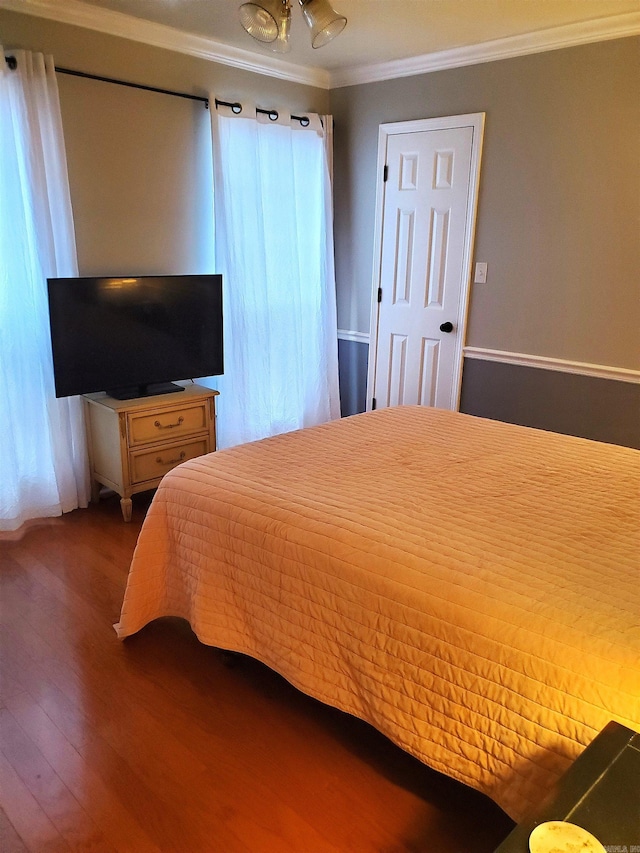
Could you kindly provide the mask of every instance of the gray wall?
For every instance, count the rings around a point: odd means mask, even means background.
[[[197,274],[214,272],[213,177],[209,111],[202,103],[155,93],[59,74],[58,78],[80,274],[91,275]]]
[[[339,384],[342,417],[365,411],[366,407],[366,394],[368,358],[368,345],[358,341],[344,340],[338,340]]]
[[[640,99],[636,98],[640,67],[640,39],[632,38],[371,84],[326,91],[247,72],[181,54],[7,10],[0,10],[0,43],[54,54],[57,65],[193,94],[252,100],[267,107],[335,114],[336,263],[340,328],[367,333],[369,324],[378,127],[380,123],[482,111],[487,116],[475,256],[489,263],[489,282],[471,292],[468,345],[628,368],[640,368],[637,272],[640,267]],[[59,76],[81,273],[207,272],[213,261],[206,235],[211,229],[208,117],[200,104]],[[463,403],[467,411],[522,421],[533,385],[487,362],[472,368],[468,358],[463,377]],[[364,409],[367,344],[340,341],[343,412],[347,414]],[[590,390],[628,426],[602,432],[605,409],[593,404],[590,432],[611,441],[638,431],[637,392],[626,389],[610,394]],[[538,425],[555,424],[551,403],[555,396],[541,388],[528,419]],[[585,383],[564,381],[568,411],[582,412]],[[563,430],[582,434],[578,416],[562,420]],[[501,394],[486,394],[492,381]],[[552,371],[537,371],[540,382]]]
[[[640,266],[640,97],[640,38],[629,38],[399,79],[332,90],[331,108],[335,118],[336,254],[340,329],[369,332],[378,127],[380,123],[476,112],[486,112],[475,256],[489,263],[489,282],[472,291],[467,345],[629,368],[640,368],[638,277]]]
[[[155,274],[213,272],[213,195],[209,113],[201,103],[60,74],[58,78],[77,244],[80,274]],[[225,100],[249,100],[261,106],[294,111],[328,113],[329,96],[327,91],[228,67],[213,62],[76,27],[0,9],[0,41],[6,49],[20,47],[52,54],[57,66],[131,82],[206,97],[212,95]]]
[[[504,363],[467,359],[464,366],[460,411],[469,414],[636,448],[640,448],[640,385],[626,382]]]
[[[488,283],[472,287],[466,346],[636,370],[640,369],[640,302],[638,286],[640,263],[640,103],[637,85],[640,78],[640,38],[634,37],[382,82],[335,89],[331,93],[331,109],[335,117],[336,257],[339,328],[369,333],[378,130],[380,123],[479,112],[487,114],[474,257],[489,264]],[[480,395],[472,385],[490,373],[497,383],[505,376],[486,362],[473,371],[467,358],[462,387],[468,405]],[[617,436],[640,432],[636,393],[615,395],[627,425]],[[554,395],[540,392],[536,424],[554,423],[548,407]],[[565,386],[578,412],[585,383],[575,382]],[[579,433],[579,419],[567,418],[562,431]],[[515,409],[521,411],[516,382],[509,390]],[[554,383],[558,374],[544,369],[538,378]],[[503,406],[483,411],[508,420]],[[593,437],[614,435],[597,427]]]

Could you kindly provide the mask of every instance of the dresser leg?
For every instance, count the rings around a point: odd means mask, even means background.
[[[130,522],[132,517],[132,499],[123,497],[120,501],[121,509],[124,521],[126,522]]]

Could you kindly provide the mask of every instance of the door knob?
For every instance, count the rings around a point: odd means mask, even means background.
[[[449,333],[453,331],[453,324],[449,321],[442,323],[439,328],[442,332]]]

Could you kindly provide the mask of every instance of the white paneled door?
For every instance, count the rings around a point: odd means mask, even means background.
[[[483,122],[483,114],[384,125],[380,127],[379,164],[382,177],[376,216],[376,253],[367,408],[417,404],[456,410],[458,406],[476,209]]]

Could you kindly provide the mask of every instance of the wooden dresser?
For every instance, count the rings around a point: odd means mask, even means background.
[[[116,400],[101,392],[83,396],[88,440],[93,501],[99,500],[100,485],[105,485],[121,496],[121,509],[125,521],[131,521],[133,494],[155,488],[166,473],[182,462],[215,450],[215,399],[218,391],[188,383],[181,392],[127,400]]]

